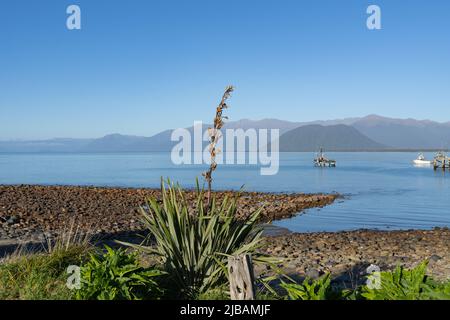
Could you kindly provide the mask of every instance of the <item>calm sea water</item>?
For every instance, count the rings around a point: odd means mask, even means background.
[[[279,192],[340,192],[345,198],[330,206],[320,209],[312,209],[301,215],[274,224],[298,232],[315,231],[334,231],[364,228],[389,229],[431,228],[437,226],[450,226],[450,172],[434,171],[430,168],[417,168],[412,165],[412,161],[417,155],[413,153],[329,153],[328,156],[337,160],[337,168],[316,168],[312,166],[313,153],[282,153],[279,173],[274,176],[261,176],[258,165],[222,165],[216,172],[214,185],[216,189],[238,189],[245,184],[245,190]],[[194,187],[195,181],[205,167],[197,165],[183,166],[172,165],[169,153],[135,153],[131,154],[0,154],[0,184],[92,185],[103,186],[158,187],[162,176],[179,182],[186,187]],[[427,158],[432,158],[433,154],[426,154]]]

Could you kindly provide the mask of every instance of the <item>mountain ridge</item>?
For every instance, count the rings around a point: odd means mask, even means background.
[[[268,118],[258,120],[242,119],[225,123],[224,129],[234,129],[241,128],[245,130],[250,128],[261,129],[280,129],[280,137],[288,132],[304,126],[318,125],[326,127],[340,125],[350,126],[366,137],[369,147],[376,143],[384,150],[398,149],[427,150],[448,149],[450,145],[450,122],[439,122],[430,120],[402,119],[384,117],[376,114],[372,114],[364,117],[358,117],[328,120],[319,120],[303,122],[299,122]],[[170,151],[176,142],[170,141],[172,130],[168,129],[149,137],[115,133],[92,139],[58,138],[43,140],[18,140],[0,141],[0,152],[123,152]],[[347,137],[352,136],[361,141],[361,137],[356,138],[354,132]],[[211,125],[203,124],[203,131]],[[362,145],[354,148],[355,151],[361,150]],[[189,132],[193,131],[193,127],[188,127]],[[349,135],[351,131],[346,131]]]
[[[323,148],[328,151],[337,151],[360,150],[367,151],[385,149],[387,147],[374,141],[362,134],[356,129],[351,126],[342,124],[325,126],[314,124],[312,125],[305,125],[289,131],[280,137],[280,141],[279,150],[282,152],[299,152],[316,151],[320,148]]]

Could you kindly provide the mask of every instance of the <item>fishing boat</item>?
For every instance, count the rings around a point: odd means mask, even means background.
[[[431,165],[432,161],[428,160],[426,160],[424,154],[422,153],[420,153],[416,159],[412,162],[416,165]]]
[[[314,165],[317,167],[336,167],[336,160],[333,160],[326,158],[324,153],[323,152],[322,147],[314,160]]]

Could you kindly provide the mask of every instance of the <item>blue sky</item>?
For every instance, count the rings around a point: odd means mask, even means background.
[[[0,139],[41,139],[55,137],[97,137],[114,132],[149,136],[164,129],[189,126],[196,120],[210,121],[219,98],[226,84],[234,84],[236,89],[227,112],[231,120],[273,118],[297,121],[351,117],[375,113],[392,117],[430,119],[440,121],[450,121],[450,0],[421,1],[417,0],[380,1],[348,0],[273,1],[253,0],[204,1],[142,0],[45,0],[39,1],[1,0],[0,8]],[[371,31],[366,28],[366,8],[371,4],[380,5],[382,12],[382,30]],[[66,7],[71,4],[80,5],[82,13],[82,29],[70,31],[66,29]]]

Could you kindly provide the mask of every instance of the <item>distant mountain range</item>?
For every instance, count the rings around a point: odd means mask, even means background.
[[[450,122],[444,123],[440,123],[427,120],[420,121],[412,119],[393,119],[382,117],[375,115],[371,115],[353,122],[351,125],[363,134],[377,142],[394,148],[415,149],[446,149],[450,148]]]
[[[314,151],[321,147],[328,151],[340,151],[363,150],[367,151],[385,149],[387,147],[374,141],[362,134],[356,129],[347,125],[340,124],[338,125],[323,126],[321,125],[307,125],[296,128],[285,133],[281,136],[279,149],[284,152],[307,151]]]
[[[275,119],[253,120],[245,119],[227,123],[224,128],[225,129],[280,129],[280,151],[317,151],[321,146],[326,150],[340,151],[387,150],[397,149],[412,150],[434,150],[450,148],[450,122],[442,123],[426,120],[404,119],[395,119],[383,117],[376,115],[370,115],[362,118],[352,118],[333,120],[306,122],[294,122]],[[146,137],[112,134],[96,139],[58,139],[27,141],[0,141],[0,152],[86,152],[90,153],[99,152],[141,152],[170,151],[177,142],[170,141],[172,130],[166,130],[151,137]],[[204,131],[209,126],[204,125]],[[192,126],[189,131],[193,131]]]

